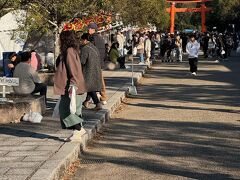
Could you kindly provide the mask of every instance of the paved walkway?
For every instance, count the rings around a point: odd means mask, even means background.
[[[106,79],[108,98],[108,103],[103,110],[96,113],[90,110],[86,110],[83,112],[84,118],[87,123],[85,127],[87,131],[81,143],[65,143],[60,140],[70,136],[71,131],[61,129],[59,121],[51,118],[52,110],[48,111],[41,124],[22,123],[18,124],[0,125],[0,180],[14,180],[37,179],[41,180],[54,179],[59,179],[59,177],[63,172],[64,168],[74,161],[78,157],[80,150],[85,148],[87,142],[101,127],[105,123],[116,108],[121,103],[121,99],[125,97],[125,93],[129,86],[131,81],[130,78],[131,74],[130,70],[121,70],[117,71],[105,71],[104,75]],[[141,66],[135,65],[135,71],[134,76],[135,80],[139,80],[146,69],[146,66]],[[52,94],[52,87],[49,87],[48,96],[48,102],[53,108],[58,98]]]
[[[145,180],[170,179],[240,179],[240,82],[239,78],[240,70],[240,60],[238,56],[228,61],[218,63],[211,61],[202,61],[199,65],[199,72],[198,77],[188,76],[188,63],[186,62],[179,64],[171,63],[167,64],[162,63],[156,64],[152,70],[148,72],[138,88],[138,96],[126,100],[118,112],[104,129],[103,135],[93,141],[80,160],[80,166],[73,180],[85,179],[86,180],[96,179],[101,180]]]

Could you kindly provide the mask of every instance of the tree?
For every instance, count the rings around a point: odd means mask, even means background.
[[[26,19],[21,19],[23,25],[19,27],[19,32],[24,32],[23,34],[25,36],[28,31],[28,39],[32,35],[49,33],[55,35],[55,53],[57,56],[59,47],[57,45],[58,40],[58,36],[64,24],[74,18],[82,15],[87,14],[95,13],[101,11],[111,12],[113,15],[120,14],[122,20],[126,25],[131,24],[131,25],[146,26],[150,23],[158,27],[163,30],[166,30],[168,23],[168,18],[167,14],[165,10],[165,0],[121,0],[123,1],[115,0],[9,0],[12,2],[11,6],[16,9],[24,9],[27,14]]]
[[[19,0],[0,0],[0,9],[1,9],[0,13],[0,17],[1,17],[7,13],[12,10],[17,6],[19,5]]]
[[[198,28],[201,24],[200,13],[186,12],[188,13],[176,13],[176,17],[175,24],[176,30],[180,30],[180,31],[185,29],[188,28],[194,29],[198,29]],[[178,3],[177,2],[176,7],[181,8],[194,8],[199,7],[199,4],[195,3],[190,3],[184,4]]]
[[[23,9],[27,11],[27,16],[25,20],[24,25],[20,27],[20,31],[31,32],[37,32],[41,33],[52,32],[59,32],[65,22],[70,20],[74,17],[78,16],[82,14],[87,14],[101,10],[113,13],[114,14],[119,13],[122,19],[125,24],[130,24],[142,26],[146,26],[149,23],[156,25],[162,29],[166,29],[168,25],[168,17],[165,11],[165,0],[121,0],[123,1],[115,0],[0,0],[0,5],[7,7],[11,7],[11,9]]]
[[[165,0],[137,0],[139,1],[131,0],[120,0],[122,1],[116,0],[111,0],[109,2],[112,4],[112,8],[114,12],[118,12],[119,13],[124,24],[129,25],[127,24],[136,25],[143,27],[150,25],[149,24],[155,25],[160,29],[165,31],[168,26],[168,24],[169,18],[165,10]]]
[[[57,28],[57,29],[61,27],[65,22],[70,20],[76,16],[81,13],[88,12],[98,5],[97,0],[91,0],[93,1],[87,0],[28,0],[27,3],[23,3],[21,8],[24,8],[27,12],[27,19],[25,25],[26,31],[30,32],[33,30],[37,30],[43,32],[47,32]]]
[[[26,11],[26,18],[19,19],[20,23],[18,32],[23,32],[22,35],[26,35],[26,31],[29,39],[33,35],[40,34],[38,35],[44,34],[55,35],[55,44],[57,45],[58,40],[58,36],[62,29],[64,24],[69,21],[75,17],[85,13],[91,13],[103,8],[104,1],[94,0],[10,0],[7,5],[4,0],[3,5],[7,7],[8,5],[11,9],[21,9]],[[58,46],[55,46],[55,51],[58,55]]]
[[[213,12],[210,14],[208,14],[207,19],[208,25],[210,28],[210,29],[215,26],[218,30],[222,31],[226,30],[229,24],[234,24],[236,25],[238,30],[240,29],[240,20],[239,22],[240,16],[240,1],[238,0],[227,0],[229,1],[223,0],[215,0],[213,1],[208,3],[210,7],[214,8],[213,9]]]

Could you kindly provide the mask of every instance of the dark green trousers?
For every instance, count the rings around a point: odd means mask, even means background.
[[[82,116],[82,104],[85,98],[86,98],[86,94],[82,95],[77,95],[76,98],[76,104],[77,110],[75,114],[71,114],[70,109],[70,99],[68,94],[66,94],[61,96],[61,100],[59,106],[60,119],[62,128],[64,129],[68,128],[77,124],[82,124],[83,121]]]

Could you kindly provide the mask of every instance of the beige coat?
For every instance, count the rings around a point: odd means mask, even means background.
[[[139,44],[137,46],[137,53],[140,54],[144,54],[144,41],[143,37],[140,37],[139,40]]]
[[[151,41],[148,37],[145,41],[145,53],[147,58],[150,58],[151,54]]]
[[[66,60],[65,62],[67,63],[64,63],[63,58],[60,58],[60,62],[56,70],[56,72],[54,76],[54,93],[57,95],[65,95],[68,90],[69,86],[72,85],[76,86],[78,88],[77,90],[77,94],[82,94],[86,92],[87,92],[85,82],[82,71],[82,69],[80,61],[79,54],[76,50],[72,48],[68,48],[67,53]],[[67,74],[66,65],[68,69],[68,76]]]
[[[124,47],[125,39],[124,35],[120,33],[121,34],[117,34],[117,41],[119,44],[119,49],[123,49]]]

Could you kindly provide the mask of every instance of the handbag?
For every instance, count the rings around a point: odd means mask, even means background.
[[[71,94],[69,94],[70,98],[70,110],[71,114],[75,114],[77,110],[76,103],[77,102],[76,97],[76,89],[78,89],[74,86],[70,86],[71,90]]]
[[[24,115],[22,119],[24,120],[22,121],[28,121],[34,123],[41,123],[41,121],[43,118],[43,117],[40,113],[36,112],[32,112],[30,109],[30,112]]]
[[[106,64],[106,68],[109,70],[114,70],[116,68],[117,64],[110,62]]]
[[[136,56],[137,54],[137,47],[134,47],[133,50],[132,54],[134,55],[132,56]]]
[[[221,55],[224,55],[226,53],[225,50],[222,49],[221,51]]]

